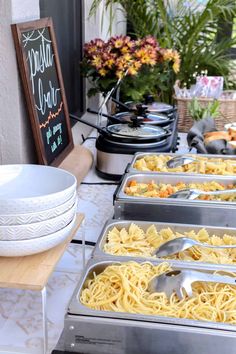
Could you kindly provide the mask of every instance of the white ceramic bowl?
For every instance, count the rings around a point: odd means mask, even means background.
[[[56,207],[39,212],[29,213],[24,214],[0,215],[0,225],[17,225],[34,223],[51,219],[63,214],[68,210],[72,208],[72,207],[77,201],[77,193],[75,192],[71,198],[69,200],[62,204]]]
[[[64,228],[65,226],[69,224],[74,217],[76,213],[77,209],[77,202],[75,202],[73,206],[68,210],[64,213],[52,219],[39,222],[35,223],[18,225],[0,225],[0,240],[20,240],[33,239],[45,236]]]
[[[19,256],[25,256],[34,254],[42,252],[54,247],[65,240],[68,236],[73,227],[76,219],[76,214],[72,221],[64,228],[56,232],[46,236],[34,239],[27,240],[11,241],[0,241],[0,256],[12,257]]]
[[[60,205],[69,200],[75,192],[77,183],[75,176],[62,169],[48,166],[34,165],[0,165],[0,215],[37,212],[43,211]]]

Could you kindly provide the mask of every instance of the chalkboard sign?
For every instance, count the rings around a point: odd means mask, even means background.
[[[42,164],[57,166],[66,157],[73,147],[73,143],[68,111],[64,88],[52,22],[51,18],[45,18],[36,21],[17,24],[12,25],[12,29],[20,72],[22,79],[30,118],[39,161]]]

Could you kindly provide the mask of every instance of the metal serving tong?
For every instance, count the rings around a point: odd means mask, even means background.
[[[166,166],[169,168],[175,168],[189,164],[193,162],[198,161],[197,159],[190,156],[177,156],[172,158],[166,162]]]
[[[168,198],[181,199],[186,199],[193,200],[197,198],[201,195],[218,195],[227,194],[236,193],[236,189],[229,189],[217,191],[203,191],[198,189],[190,188],[188,189],[183,189],[176,192],[168,196]]]
[[[194,162],[198,162],[200,161],[196,158],[189,156],[185,156],[181,155],[183,156],[177,156],[172,158],[166,162],[166,166],[169,168],[175,168],[180,167],[185,165],[190,164]],[[217,164],[222,163],[220,162],[215,161],[212,163]],[[236,163],[234,163],[230,165],[235,167]]]
[[[197,282],[209,282],[236,285],[236,279],[232,278],[229,276],[224,276],[211,274],[193,270],[173,270],[175,271],[170,271],[162,274],[151,279],[148,286],[148,291],[152,293],[159,292],[164,292],[169,298],[174,291],[178,297],[181,301],[185,296],[184,291],[185,291],[189,298],[193,296],[192,289],[192,283]]]
[[[193,239],[186,237],[179,237],[172,240],[168,241],[161,245],[158,249],[154,251],[153,255],[155,255],[158,257],[162,257],[175,254],[185,250],[194,246],[199,246],[209,248],[216,248],[227,249],[236,248],[236,245],[211,245],[204,243],[202,243]]]

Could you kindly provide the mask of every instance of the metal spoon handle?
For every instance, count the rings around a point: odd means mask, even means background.
[[[200,247],[213,248],[220,248],[225,249],[236,248],[236,245],[212,245],[201,243],[197,241],[195,241],[195,245],[202,246]]]
[[[192,283],[195,282],[199,281],[208,282],[220,283],[225,284],[236,285],[236,279],[228,276],[223,276],[198,272],[197,271],[195,275],[193,271],[192,278]]]
[[[228,190],[216,191],[208,191],[210,192],[201,191],[201,194],[210,195],[217,195],[226,194],[235,193],[236,191],[236,189],[226,189]]]

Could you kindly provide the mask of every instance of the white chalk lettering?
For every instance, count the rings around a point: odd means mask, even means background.
[[[62,143],[62,137],[60,134],[57,138],[57,145],[63,144]]]
[[[57,145],[55,141],[54,142],[51,146],[51,151],[53,152],[57,149]]]
[[[41,78],[39,78],[38,83],[39,104],[38,106],[36,103],[36,106],[37,110],[41,112],[41,113],[43,116],[47,108],[50,108],[58,106],[57,105],[58,99],[58,95],[60,91],[60,88],[55,89],[53,86],[51,81],[49,81],[49,85],[50,89],[48,92],[44,93],[43,83],[42,82]]]
[[[50,139],[52,136],[52,131],[50,127],[49,127],[46,133],[47,144],[49,144],[50,140]]]
[[[53,135],[55,135],[59,130],[60,135],[62,132],[62,128],[61,127],[62,123],[59,123],[53,127]]]
[[[30,73],[30,79],[32,87],[33,93],[35,92],[35,86],[34,79],[38,72],[43,73],[44,73],[45,69],[51,67],[53,64],[53,59],[54,55],[52,51],[51,41],[47,39],[41,34],[40,36],[42,40],[41,44],[39,46],[39,50],[34,50],[32,47],[29,51],[28,49],[28,53],[27,60],[29,61]],[[35,38],[37,39],[31,39],[31,41],[36,40],[40,37]]]

